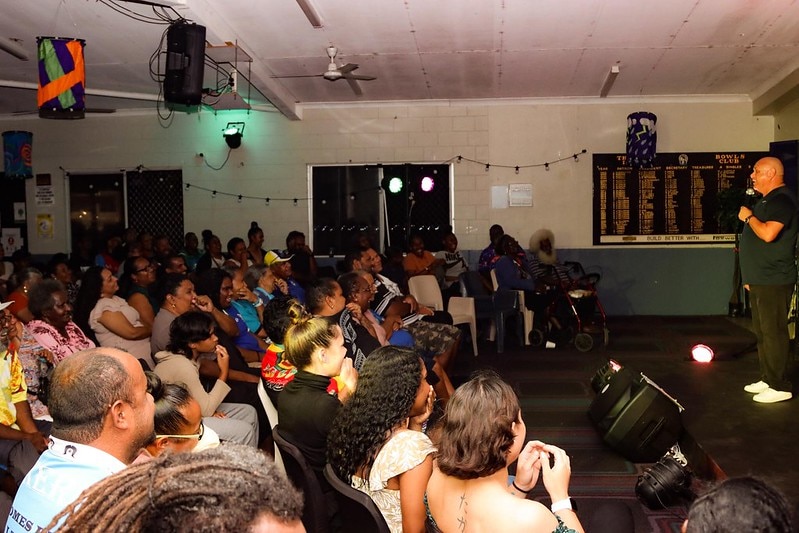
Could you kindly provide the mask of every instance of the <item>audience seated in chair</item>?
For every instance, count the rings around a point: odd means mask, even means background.
[[[259,442],[259,418],[255,407],[251,405],[224,402],[231,389],[226,383],[228,379],[229,359],[227,350],[219,344],[214,330],[215,322],[207,314],[197,311],[189,311],[176,318],[170,326],[170,341],[165,351],[159,352],[155,355],[156,364],[155,372],[165,383],[179,383],[184,384],[193,398],[199,403],[203,417],[216,417],[219,421],[208,421],[209,425],[224,439],[233,440],[238,443],[257,446]],[[201,382],[198,361],[201,354],[215,352],[220,374],[210,391],[206,391]],[[269,433],[267,428],[265,435]]]
[[[151,461],[132,466],[96,484],[52,521],[51,527],[64,520],[58,530],[65,532],[88,531],[156,531],[164,533],[195,531],[299,533],[304,530],[300,521],[303,505],[302,495],[290,483],[270,459],[257,450],[233,444],[224,444],[214,449],[190,454],[165,454]]]
[[[386,345],[380,348],[367,360],[359,377],[358,388],[350,400],[338,413],[328,438],[328,461],[339,478],[372,497],[383,515],[392,532],[425,532],[425,517],[424,492],[432,470],[432,455],[434,448],[431,441],[423,432],[423,428],[433,409],[434,392],[425,379],[426,368],[414,350]]]

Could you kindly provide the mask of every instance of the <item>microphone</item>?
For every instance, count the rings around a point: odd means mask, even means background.
[[[745,206],[750,208],[754,205],[757,200],[757,193],[753,187],[748,187],[745,191],[746,198],[745,202]]]

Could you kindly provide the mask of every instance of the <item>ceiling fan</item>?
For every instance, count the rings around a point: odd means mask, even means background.
[[[371,81],[376,79],[376,77],[355,74],[352,72],[359,68],[359,64],[349,63],[341,66],[337,66],[335,60],[337,53],[337,48],[334,46],[328,46],[326,51],[330,61],[326,72],[321,74],[299,75],[273,76],[275,78],[293,78],[316,77],[321,77],[329,81],[336,81],[344,78],[357,96],[361,96],[363,93],[357,81]]]

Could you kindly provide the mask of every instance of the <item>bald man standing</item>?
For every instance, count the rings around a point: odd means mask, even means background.
[[[755,394],[754,401],[761,403],[773,403],[792,399],[792,386],[787,377],[789,358],[789,336],[787,320],[792,294],[797,278],[795,259],[796,240],[799,221],[796,196],[784,183],[784,170],[779,158],[767,157],[759,160],[754,166],[751,176],[753,188],[764,196],[751,208],[741,206],[738,218],[745,223],[740,242],[740,262],[744,288],[749,291],[753,328],[756,335],[760,372],[760,380],[745,386],[744,391]]]

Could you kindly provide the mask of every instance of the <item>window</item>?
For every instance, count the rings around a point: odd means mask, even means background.
[[[317,254],[342,255],[353,249],[359,236],[364,234],[382,251],[389,244],[406,249],[408,237],[415,232],[424,236],[427,249],[438,250],[442,234],[451,228],[450,189],[451,165],[400,164],[389,165],[312,166],[311,171],[313,246]]]

